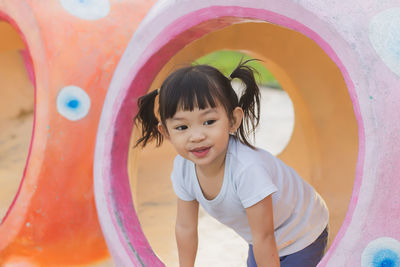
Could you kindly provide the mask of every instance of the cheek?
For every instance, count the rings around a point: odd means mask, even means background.
[[[171,135],[171,136],[170,140],[173,145],[176,149],[182,149],[184,147],[186,138],[184,134],[174,134],[176,135]]]
[[[221,145],[223,145],[228,142],[229,138],[230,129],[228,128],[217,128],[210,132],[209,136],[213,138],[217,142]]]
[[[224,135],[229,135],[229,134],[233,129],[234,127],[235,126],[227,121],[225,122],[219,127],[218,128],[219,134]]]

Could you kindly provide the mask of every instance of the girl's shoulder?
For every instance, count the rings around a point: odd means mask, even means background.
[[[275,164],[276,157],[267,151],[263,149],[259,148],[254,149],[242,143],[235,137],[231,137],[227,153],[230,159],[230,165],[233,166],[239,170],[245,170],[250,168],[263,166],[268,168]]]

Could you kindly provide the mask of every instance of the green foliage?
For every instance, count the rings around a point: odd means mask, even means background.
[[[224,50],[220,50],[209,54],[200,58],[196,60],[194,64],[207,64],[215,67],[221,71],[224,75],[228,76],[233,70],[241,60],[251,59],[251,57],[241,52],[237,51]],[[274,77],[265,67],[261,62],[257,61],[253,61],[248,64],[256,69],[259,75],[256,75],[256,78],[259,84],[270,87],[277,88],[281,88],[280,84]]]

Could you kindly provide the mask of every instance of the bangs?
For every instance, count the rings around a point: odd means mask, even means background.
[[[220,92],[220,90],[212,80],[208,79],[207,75],[198,71],[194,71],[189,67],[182,70],[182,73],[173,77],[168,77],[161,90],[161,94],[160,96],[162,99],[160,107],[160,114],[163,121],[174,116],[177,110],[192,111],[196,108],[203,109],[216,107],[216,100],[222,100],[223,96]]]

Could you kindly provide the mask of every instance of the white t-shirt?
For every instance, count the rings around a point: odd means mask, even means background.
[[[245,209],[255,204],[266,197],[272,194],[275,236],[278,247],[285,245],[279,251],[279,256],[289,255],[303,249],[316,240],[328,224],[329,214],[325,203],[318,193],[308,184],[291,168],[265,150],[260,149],[254,150],[243,144],[234,137],[230,137],[226,158],[223,184],[219,193],[214,199],[208,200],[204,197],[196,175],[194,163],[178,155],[175,159],[174,166],[171,176],[174,191],[179,198],[185,201],[197,200],[208,213],[222,223],[233,229],[250,244],[252,244],[252,237]]]

